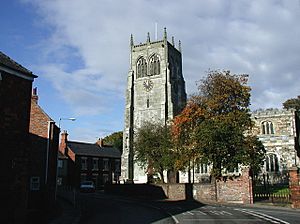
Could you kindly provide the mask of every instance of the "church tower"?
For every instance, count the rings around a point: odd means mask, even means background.
[[[149,32],[146,43],[135,45],[131,34],[130,43],[130,67],[128,75],[126,94],[125,117],[125,125],[123,135],[123,152],[122,157],[121,180],[137,183],[143,183],[147,182],[147,176],[146,171],[137,165],[134,161],[133,143],[134,141],[134,131],[142,125],[144,121],[152,121],[161,122],[165,124],[180,112],[184,107],[186,103],[186,98],[185,83],[182,72],[182,64],[181,45],[180,41],[177,49],[172,36],[172,43],[168,42],[166,28],[164,30],[163,40],[157,41],[151,41]]]

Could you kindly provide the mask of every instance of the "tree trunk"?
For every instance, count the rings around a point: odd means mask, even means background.
[[[191,170],[190,161],[189,159],[188,170],[188,183],[191,183]]]
[[[164,178],[163,170],[160,170],[159,173],[160,174],[162,183],[165,183]]]

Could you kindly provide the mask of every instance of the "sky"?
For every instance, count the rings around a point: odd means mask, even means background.
[[[196,82],[206,75],[208,70],[228,70],[236,74],[248,74],[251,90],[251,110],[270,108],[282,108],[282,103],[286,100],[300,95],[300,0],[178,0],[29,0],[2,0],[0,10],[0,50],[38,76],[32,86],[38,88],[39,104],[44,110],[63,130],[67,130],[70,140],[93,142],[114,132],[123,130],[124,126],[125,92],[129,67],[129,47],[130,35],[133,34],[135,44],[145,42],[149,31],[151,40],[155,40],[155,27],[157,27],[157,38],[162,39],[164,26],[166,27],[169,41],[173,35],[176,43],[181,40],[183,64],[183,71],[188,95],[195,93],[197,89]],[[67,118],[75,117],[75,121],[67,120]]]

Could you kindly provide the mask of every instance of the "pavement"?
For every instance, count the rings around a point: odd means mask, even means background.
[[[60,215],[56,217],[49,222],[49,224],[78,224],[80,220],[81,213],[79,208],[75,208],[71,202],[63,198],[57,198],[58,202],[62,211],[61,211]]]

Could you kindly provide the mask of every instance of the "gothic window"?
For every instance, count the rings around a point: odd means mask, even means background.
[[[158,55],[153,55],[150,59],[150,76],[157,75],[161,74],[160,73],[160,61]]]
[[[270,121],[264,121],[263,123],[262,121],[261,128],[261,133],[264,134],[274,134],[274,130],[273,123]]]
[[[197,163],[195,171],[197,173],[203,174],[207,174],[208,172],[208,165],[204,163]]]
[[[147,76],[147,64],[146,60],[143,57],[139,58],[139,59],[137,63],[137,78],[139,78]]]
[[[269,172],[278,172],[279,170],[279,164],[277,155],[273,154],[268,154],[266,157],[265,165],[266,167],[266,171]]]

